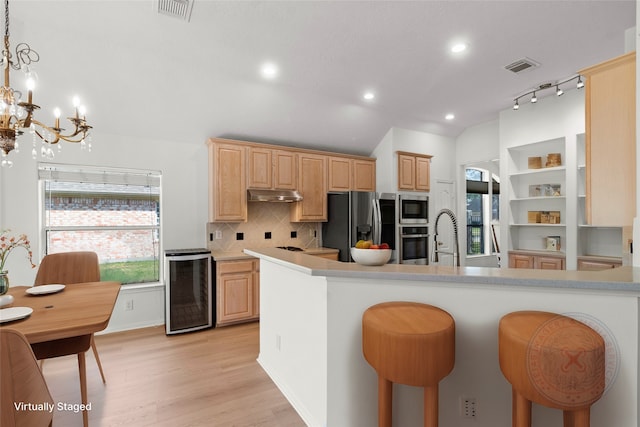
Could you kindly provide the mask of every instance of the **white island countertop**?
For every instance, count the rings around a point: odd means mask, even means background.
[[[307,255],[306,253],[285,251],[274,248],[263,248],[259,249],[244,249],[245,254],[264,259],[285,265],[294,270],[314,276],[368,279],[468,283],[469,284],[513,285],[527,287],[542,287],[588,289],[631,292],[640,295],[640,268],[624,267],[599,271],[579,271],[470,267],[434,266],[399,264],[388,264],[381,266],[365,266],[354,263],[345,263]]]
[[[462,427],[493,427],[511,425],[511,387],[500,371],[498,359],[498,328],[501,317],[508,313],[523,310],[538,310],[562,314],[582,320],[602,335],[606,343],[606,392],[591,409],[591,426],[640,427],[639,402],[640,367],[640,268],[626,267],[600,271],[561,271],[496,268],[404,265],[362,266],[271,248],[245,249],[246,254],[260,259],[260,353],[257,360],[310,427],[369,427],[377,424],[377,375],[362,355],[362,315],[367,308],[382,302],[395,301],[411,301],[434,305],[450,313],[456,322],[456,353],[454,370],[440,382],[439,409],[440,425]],[[422,389],[396,384],[394,388],[393,427],[408,427],[422,424]],[[562,412],[533,405],[533,427],[561,425]],[[476,419],[464,419],[460,412],[462,397],[476,398]]]

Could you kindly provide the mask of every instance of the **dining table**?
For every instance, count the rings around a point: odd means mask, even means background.
[[[13,303],[4,309],[15,309],[10,313],[17,313],[15,321],[6,315],[0,324],[0,328],[10,328],[21,332],[30,344],[37,360],[77,354],[79,370],[83,420],[84,427],[88,426],[86,373],[85,352],[89,349],[93,334],[107,328],[122,283],[111,281],[102,281],[62,285],[50,288],[52,292],[43,292],[31,286],[12,286],[8,292],[14,299]]]

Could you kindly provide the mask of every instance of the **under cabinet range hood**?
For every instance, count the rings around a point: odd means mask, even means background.
[[[248,194],[248,201],[253,202],[295,202],[303,200],[302,195],[298,192],[294,190],[274,190],[252,189],[247,190]]]

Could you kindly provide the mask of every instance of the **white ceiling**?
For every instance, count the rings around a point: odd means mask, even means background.
[[[97,133],[140,136],[187,143],[203,143],[208,137],[222,136],[368,155],[392,126],[454,137],[469,126],[497,118],[498,112],[511,107],[513,98],[545,82],[554,82],[574,75],[580,69],[624,53],[624,32],[635,25],[635,1],[262,1],[195,1],[190,22],[158,14],[155,0],[13,1],[10,5],[12,46],[25,41],[41,55],[35,66],[40,78],[34,101],[43,107],[36,117],[48,123],[53,106],[70,107],[70,94],[79,93],[87,103],[89,119]],[[542,64],[539,68],[514,75],[502,67],[525,56]],[[274,81],[266,81],[259,74],[259,66],[266,60],[276,62],[281,72]],[[470,49],[456,57],[448,51],[451,44],[459,39],[468,43]],[[367,103],[361,96],[367,88],[376,92],[376,99]],[[449,123],[443,116],[452,111],[457,117]]]

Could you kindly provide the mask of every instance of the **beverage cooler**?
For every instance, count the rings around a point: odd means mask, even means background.
[[[213,327],[213,299],[211,253],[209,249],[179,249],[165,250],[164,273],[166,295],[165,300],[165,322],[167,335],[188,332]]]

